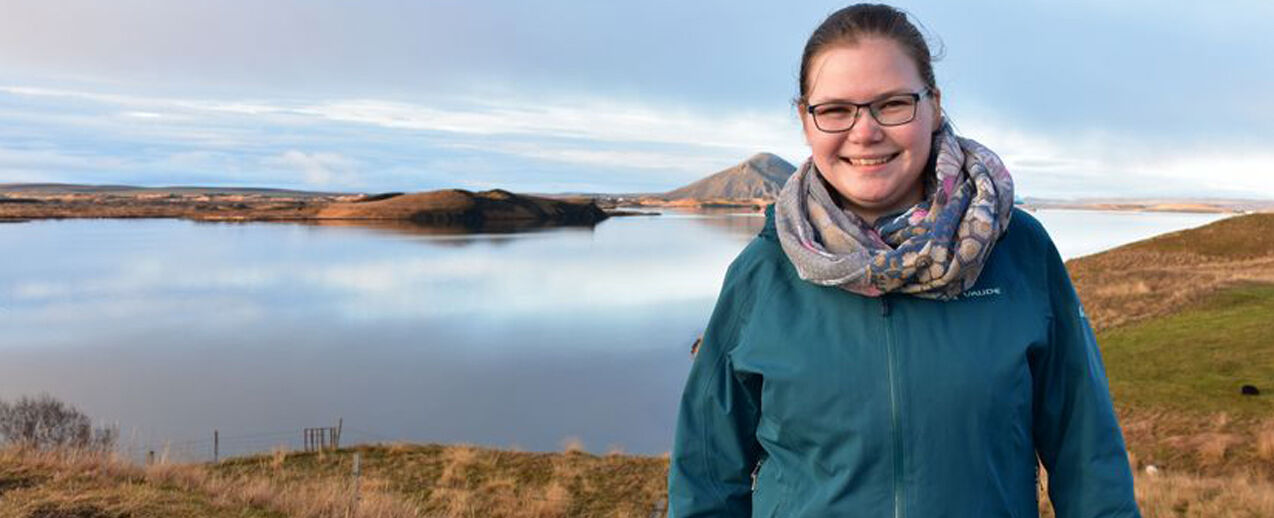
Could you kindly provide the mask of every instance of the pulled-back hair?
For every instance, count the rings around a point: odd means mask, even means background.
[[[937,91],[932,64],[934,58],[923,35],[908,19],[907,13],[888,5],[880,4],[856,4],[841,9],[827,17],[811,35],[805,46],[801,61],[798,96],[795,104],[805,105],[809,91],[808,67],[812,59],[825,49],[838,45],[853,46],[866,37],[880,37],[892,40],[912,59],[925,86],[931,91]]]

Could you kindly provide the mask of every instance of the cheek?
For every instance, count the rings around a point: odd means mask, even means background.
[[[903,138],[904,145],[916,156],[914,158],[921,160],[927,160],[932,140],[932,135],[928,129],[919,127],[914,129],[916,130],[908,133]]]

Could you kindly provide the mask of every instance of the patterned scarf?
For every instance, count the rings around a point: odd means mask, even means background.
[[[937,154],[933,169],[935,176],[928,186],[926,199],[899,214],[882,217],[871,227],[851,211],[839,208],[810,159],[788,179],[776,202],[776,225],[781,245],[802,279],[819,285],[834,286],[873,298],[893,291],[926,298],[950,301],[974,284],[996,241],[1008,226],[1014,196],[1012,179],[997,155],[977,142],[956,136],[949,124],[944,124],[934,135],[934,148]]]

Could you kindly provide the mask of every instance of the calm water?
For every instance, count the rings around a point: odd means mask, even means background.
[[[344,419],[344,443],[386,440],[460,442],[551,451],[573,436],[595,453],[614,447],[641,454],[668,451],[680,389],[689,367],[688,349],[708,318],[726,266],[763,223],[759,216],[667,214],[656,217],[613,218],[591,230],[567,229],[504,235],[428,235],[397,228],[328,227],[287,224],[212,224],[170,220],[92,220],[0,224],[0,399],[46,392],[78,406],[100,421],[119,423],[126,447],[134,452],[167,447],[176,457],[209,458],[214,428],[220,432],[223,455],[299,444],[301,427],[332,426]],[[1218,215],[1039,211],[1035,214],[1049,229],[1065,257],[1078,256],[1164,232],[1218,220]]]

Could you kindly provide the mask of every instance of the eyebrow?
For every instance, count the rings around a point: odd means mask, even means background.
[[[867,104],[885,99],[896,95],[905,94],[910,94],[915,93],[914,91],[906,88],[899,88],[887,91],[874,98],[869,100],[864,103],[856,103],[859,104]],[[817,104],[836,103],[855,103],[855,101],[845,98],[825,98],[816,103],[810,102],[811,105]]]

